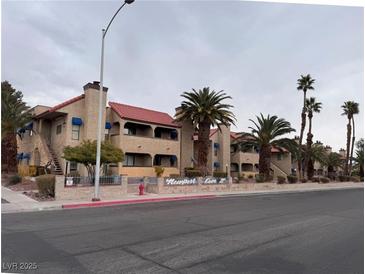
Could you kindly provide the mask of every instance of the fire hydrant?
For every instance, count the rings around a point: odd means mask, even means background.
[[[142,182],[139,186],[139,195],[144,195],[144,185]]]

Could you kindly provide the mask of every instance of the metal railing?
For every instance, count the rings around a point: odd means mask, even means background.
[[[127,179],[128,185],[139,184],[145,182],[143,181],[144,177],[128,177]]]
[[[93,186],[95,183],[95,177],[82,176],[74,177],[67,177],[66,175],[65,180],[65,185],[66,187],[71,186]],[[100,185],[121,185],[122,181],[122,177],[120,176],[100,176],[100,182],[99,180]]]

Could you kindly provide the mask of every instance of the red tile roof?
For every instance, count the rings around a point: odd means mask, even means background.
[[[288,152],[288,150],[284,148],[278,149],[280,148],[272,147],[271,150],[272,153],[284,153]]]
[[[86,95],[82,94],[78,96],[70,99],[51,108],[37,115],[37,116],[42,115],[46,113],[54,112],[64,107],[80,100],[84,98],[85,96]]]
[[[174,119],[170,115],[166,113],[148,109],[133,106],[114,102],[109,102],[109,106],[122,118],[140,122],[153,123],[151,124],[163,125],[173,127],[181,127],[176,123],[174,123]]]
[[[218,128],[213,128],[215,129],[210,129],[210,133],[209,137],[211,138],[218,130]],[[193,140],[196,140],[194,141],[198,140],[198,134],[196,131],[193,136]]]

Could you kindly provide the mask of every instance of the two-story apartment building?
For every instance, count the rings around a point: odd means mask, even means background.
[[[180,173],[181,148],[182,142],[181,125],[174,123],[170,114],[109,101],[109,106],[106,105],[107,88],[104,88],[103,104],[106,106],[103,113],[102,120],[105,127],[105,133],[101,139],[107,139],[124,151],[125,157],[124,162],[110,167],[113,174],[126,174],[130,176],[154,176],[154,166],[161,166],[165,168],[165,175]],[[76,163],[68,163],[62,158],[64,146],[78,146],[82,140],[95,140],[97,135],[97,124],[99,95],[99,86],[98,81],[84,85],[84,93],[53,107],[37,106],[31,110],[34,117],[32,123],[22,130],[18,141],[19,149],[18,158],[20,162],[32,165],[44,165],[51,161],[54,165],[54,172],[60,174],[78,170],[82,174],[86,174],[84,168]],[[193,138],[184,135],[184,138]]]
[[[114,174],[123,174],[134,177],[149,176],[155,176],[154,168],[159,165],[165,169],[163,176],[167,176],[171,174],[184,174],[185,167],[193,167],[197,157],[197,137],[191,122],[175,123],[173,118],[167,113],[115,102],[107,102],[107,94],[108,88],[105,87],[103,93],[103,102],[105,106],[102,116],[102,123],[105,131],[102,137],[122,149],[125,154],[124,163],[110,165],[109,170]],[[86,174],[85,168],[79,164],[72,162],[67,162],[63,157],[64,146],[77,146],[84,140],[95,140],[97,135],[97,127],[99,99],[99,82],[87,83],[83,88],[84,92],[78,96],[52,107],[38,105],[32,109],[33,121],[24,128],[19,130],[20,136],[18,140],[18,162],[30,165],[42,166],[52,162],[54,174],[66,174],[72,171],[77,171],[82,175]],[[211,146],[208,157],[208,166],[211,171],[230,172],[234,176],[242,173],[251,174],[258,172],[258,153],[254,151],[240,152],[232,150],[232,142],[238,138],[236,133],[230,131],[229,127],[221,126],[221,130],[212,129],[210,134]],[[290,154],[273,149],[272,166],[274,175],[290,173]],[[289,168],[286,167],[289,160]]]
[[[221,125],[221,131],[217,128],[210,130],[210,146],[211,148],[208,154],[208,167],[213,171],[219,171],[228,172],[233,177],[237,177],[243,174],[246,176],[258,174],[259,168],[259,156],[258,151],[253,148],[243,152],[238,150],[234,145],[235,142],[241,138],[241,135],[235,132],[230,131],[230,128]],[[272,148],[271,165],[271,170],[274,177],[279,175],[284,176],[291,174],[291,153],[285,149]],[[195,159],[197,158],[197,152],[196,145],[196,141],[194,145]],[[197,141],[197,136],[195,135],[193,140]]]

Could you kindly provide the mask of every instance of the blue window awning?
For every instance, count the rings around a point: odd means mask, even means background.
[[[214,148],[219,149],[220,145],[219,143],[214,143]]]
[[[105,129],[111,129],[111,127],[112,127],[110,122],[106,122],[105,125]]]
[[[24,133],[25,131],[25,129],[23,128],[19,128],[17,131],[18,134]]]
[[[72,117],[72,125],[77,125],[81,126],[83,123],[81,118],[77,117]]]
[[[30,159],[31,157],[30,153],[23,153],[23,155],[22,159]]]
[[[220,168],[220,163],[218,162],[214,162],[214,167],[218,168],[219,166]]]
[[[32,130],[33,128],[33,122],[29,122],[31,123],[27,123],[25,126],[25,130]]]
[[[22,160],[23,158],[23,153],[18,153],[16,158],[18,159],[16,160]]]

